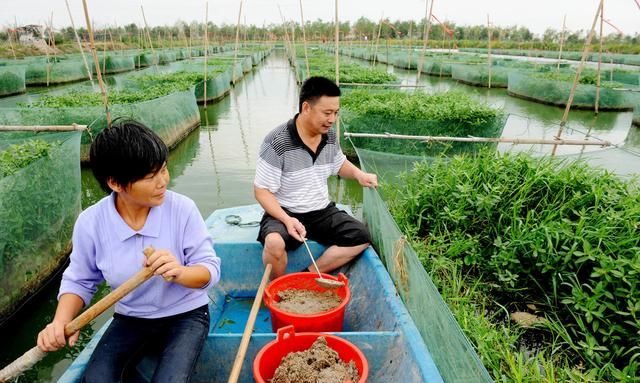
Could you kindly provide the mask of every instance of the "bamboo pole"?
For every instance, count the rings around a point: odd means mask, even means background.
[[[47,63],[46,68],[46,86],[48,87],[50,82],[51,64],[49,52],[49,47],[47,46],[45,50],[46,60]],[[44,31],[42,36],[44,40]],[[50,32],[49,35],[49,39],[48,39],[50,42]],[[46,25],[46,20],[45,23]]]
[[[565,109],[556,137],[558,139],[560,139],[563,129],[567,122],[569,113],[577,87],[578,81],[585,64],[587,54],[588,54],[594,33],[596,23],[601,12],[603,8],[603,1],[605,0],[600,0],[599,6],[595,16],[586,42],[582,54],[580,63],[578,67]],[[554,156],[558,147],[554,145],[551,155]]]
[[[207,83],[208,61],[208,0],[205,3],[205,42],[204,47],[205,45],[204,54],[204,85],[203,83],[204,89],[204,108],[206,111],[207,105]]]
[[[413,21],[410,21],[409,28],[409,42],[408,40],[409,47],[408,64],[408,68],[406,69],[410,69],[413,52],[412,39],[412,31]]]
[[[603,12],[604,14],[603,3],[600,13],[600,19],[599,42],[599,48],[597,68],[596,83],[596,95],[594,111],[595,115],[598,115],[599,111],[599,107],[601,87],[601,68],[602,60],[603,38],[603,25],[604,19]]]
[[[558,72],[560,68],[560,63],[561,63],[563,47],[565,34],[566,28],[566,15],[565,13],[563,20],[562,30],[560,40],[559,54],[558,56],[557,69],[556,71]]]
[[[423,42],[422,53],[419,65],[418,66],[417,71],[416,84],[419,84],[421,73],[422,67],[424,63],[426,51],[430,30],[430,20],[431,18],[434,0],[431,1],[430,7],[428,7],[429,1],[427,0],[425,7],[425,25],[423,29],[424,33],[423,37],[424,41]],[[427,8],[429,10],[427,13]]]
[[[90,41],[90,46],[96,70],[96,73],[101,91],[103,104],[105,108],[106,114],[107,125],[110,129],[111,125],[111,117],[110,112],[108,106],[108,99],[106,87],[103,81],[98,58],[96,53],[93,32],[88,11],[86,0],[82,0],[86,23]]]
[[[20,131],[43,132],[48,132],[52,131],[55,132],[78,131],[84,131],[89,127],[86,125],[79,125],[74,123],[70,125],[60,125],[42,126],[38,125],[30,126],[26,126],[18,125],[16,126],[0,125],[0,131],[4,132],[15,131]]]
[[[106,56],[107,38],[106,32],[103,28],[103,59],[102,66],[103,64],[102,70],[103,68],[103,73],[106,73],[106,60],[107,54]]]
[[[151,37],[150,32],[148,26],[147,20],[145,14],[142,4],[141,5],[141,10],[143,18],[143,20],[145,24],[145,29],[149,42],[150,48],[152,52],[152,56],[155,56],[155,52]]]
[[[336,84],[339,88],[340,85],[339,78],[340,71],[339,73],[339,28],[338,5],[338,0],[335,0],[335,74]],[[340,123],[340,118],[338,118],[336,122],[336,141],[339,146],[340,144],[340,132],[341,128]]]
[[[310,77],[310,70],[308,56],[307,49],[307,45],[305,27],[303,8],[303,5],[302,0],[299,0],[300,8],[301,19],[301,23],[303,35],[303,43],[305,59],[307,75],[307,77]]]
[[[374,87],[405,88],[424,88],[429,86],[430,85],[408,84],[380,84],[358,83],[343,83],[340,85],[349,86],[357,86]]]
[[[376,36],[376,41],[374,47],[373,62],[373,66],[374,68],[376,63],[377,57],[377,53],[381,31],[384,14],[382,12],[381,17],[379,23],[377,37]]]
[[[490,21],[489,16],[489,14],[487,14],[487,22],[488,44],[488,57],[487,55],[488,63],[487,61],[488,69],[488,86],[489,90],[491,87],[492,73],[492,69],[491,48],[491,38],[492,33]]]
[[[12,37],[11,28],[9,28],[7,29],[8,33],[8,40],[10,47],[14,60],[17,60],[17,57],[14,48],[12,40]],[[16,37],[16,45],[18,41],[17,36],[17,32],[14,28],[14,37]]]
[[[66,5],[71,23],[75,38],[78,45],[85,68],[87,71],[89,78],[90,81],[93,81],[92,72],[89,67],[79,36],[78,36],[74,21],[71,13],[69,5],[68,0],[65,0]]]
[[[334,35],[335,43],[335,73],[336,83],[339,87],[340,85],[339,58],[339,28],[338,5],[338,0],[335,0],[335,37]],[[339,119],[338,122],[338,142],[340,137],[339,132]]]
[[[236,65],[237,55],[238,55],[239,43],[240,24],[242,11],[243,1],[245,0],[240,0],[239,10],[238,15],[236,29],[235,44],[234,53],[233,68],[233,72],[232,79],[235,78]]]
[[[566,145],[588,145],[606,147],[613,145],[608,141],[573,140],[561,139],[543,139],[521,138],[495,137],[463,137],[441,136],[419,136],[384,133],[379,134],[373,133],[353,133],[345,132],[344,137],[376,138],[389,139],[414,140],[428,142],[460,142],[483,143],[511,143],[515,145],[520,144]]]

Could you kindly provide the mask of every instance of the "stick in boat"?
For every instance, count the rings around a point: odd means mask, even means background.
[[[133,276],[74,319],[65,326],[65,338],[71,336],[109,308],[119,301],[125,296],[154,275],[152,270],[148,267],[145,267]],[[11,380],[32,367],[46,356],[47,352],[43,351],[37,346],[35,346],[13,362],[0,371],[0,382],[6,382]],[[145,248],[144,253],[147,258],[155,251],[152,246]]]
[[[228,382],[229,383],[237,383],[247,349],[256,319],[259,308],[261,304],[265,288],[270,275],[272,266],[271,264],[267,264],[266,266],[251,309],[240,344],[232,369]]]

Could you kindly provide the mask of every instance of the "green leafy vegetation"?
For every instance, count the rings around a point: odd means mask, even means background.
[[[511,361],[524,375],[506,381],[561,381],[570,375],[572,381],[634,381],[640,372],[638,345],[640,341],[640,296],[638,292],[640,265],[640,196],[637,183],[627,183],[607,172],[596,171],[581,163],[569,163],[551,159],[535,160],[526,155],[512,155],[483,151],[475,156],[458,156],[418,164],[413,171],[404,176],[405,187],[385,187],[390,209],[402,230],[409,235],[421,255],[423,265],[434,273],[437,263],[448,262],[455,267],[437,272],[448,273],[457,269],[458,275],[470,277],[459,291],[475,290],[490,298],[475,301],[475,305],[489,303],[489,307],[476,306],[474,312],[491,317],[500,310],[509,312],[527,310],[525,303],[534,302],[548,320],[546,341],[540,350],[546,361],[560,357],[558,364],[543,365],[542,377],[535,378],[521,362],[532,363],[529,359],[508,361],[492,356],[499,349],[497,345],[487,346],[483,333],[472,328],[469,333],[484,361],[493,360],[490,366],[497,381],[513,372]],[[517,349],[516,345],[504,344],[502,348]],[[458,319],[463,327],[470,323]],[[449,287],[440,284],[441,291]]]
[[[165,96],[172,93],[186,91],[198,83],[204,81],[204,74],[199,72],[179,72],[167,74],[154,74],[132,77],[131,81],[137,89],[117,90],[108,93],[109,104],[127,104],[145,101]],[[49,107],[53,108],[91,106],[99,106],[103,105],[102,97],[100,93],[72,90],[67,93],[59,95],[44,95],[39,99],[29,104],[19,104],[24,107]],[[211,68],[209,73],[213,74],[225,71],[220,68]]]
[[[532,74],[533,77],[559,81],[565,81],[573,83],[576,74],[568,71],[562,72],[548,71],[550,72],[544,72]],[[590,85],[597,85],[597,73],[594,71],[582,71],[579,81],[579,84]],[[600,86],[604,88],[623,88],[627,87],[626,85],[618,82],[606,81],[606,73],[602,73]]]
[[[345,94],[341,99],[341,106],[349,111],[361,114],[377,115],[382,117],[415,120],[413,119],[440,121],[453,121],[474,126],[479,126],[499,116],[501,112],[486,105],[481,104],[462,91],[452,91],[432,94],[422,93],[410,93],[398,91],[380,92],[373,92],[365,90],[355,90]]]
[[[2,178],[14,174],[21,169],[43,157],[47,156],[52,146],[60,144],[36,139],[27,141],[21,144],[14,144],[9,146],[4,150],[0,151],[0,178]]]

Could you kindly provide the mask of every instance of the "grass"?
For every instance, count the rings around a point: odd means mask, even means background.
[[[442,259],[449,260],[474,282],[466,285],[481,286],[480,292],[489,296],[488,307],[478,306],[473,313],[498,312],[498,303],[509,311],[521,310],[525,303],[534,302],[544,308],[545,315],[552,324],[548,328],[552,340],[541,349],[542,360],[553,364],[557,381],[576,374],[582,379],[600,381],[634,381],[640,370],[640,320],[640,296],[638,292],[640,264],[640,237],[636,234],[640,224],[640,197],[636,183],[625,183],[609,173],[596,171],[583,164],[544,159],[534,160],[525,155],[504,155],[484,151],[474,156],[461,156],[419,164],[404,177],[406,188],[388,188],[390,208],[401,229],[420,245],[423,264],[428,265]],[[493,367],[496,379],[508,371],[531,370],[516,357],[498,357],[507,364]],[[495,353],[499,348],[476,343],[479,353]],[[506,381],[529,381],[515,375]],[[488,300],[473,298],[474,305]],[[447,289],[445,282],[439,284],[441,290]],[[512,341],[507,336],[504,347]],[[480,355],[485,360],[492,355]],[[536,375],[530,371],[525,376]]]

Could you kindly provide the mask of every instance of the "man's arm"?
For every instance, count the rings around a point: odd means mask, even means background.
[[[338,175],[344,178],[349,178],[357,180],[361,186],[366,187],[374,187],[374,188],[378,186],[377,175],[372,173],[366,173],[354,165],[347,159],[345,159],[338,173]]]
[[[259,188],[254,185],[254,191],[255,197],[267,214],[280,221],[285,225],[289,234],[302,243],[302,238],[306,238],[306,228],[295,218],[290,216],[284,211],[275,197],[268,189]]]

